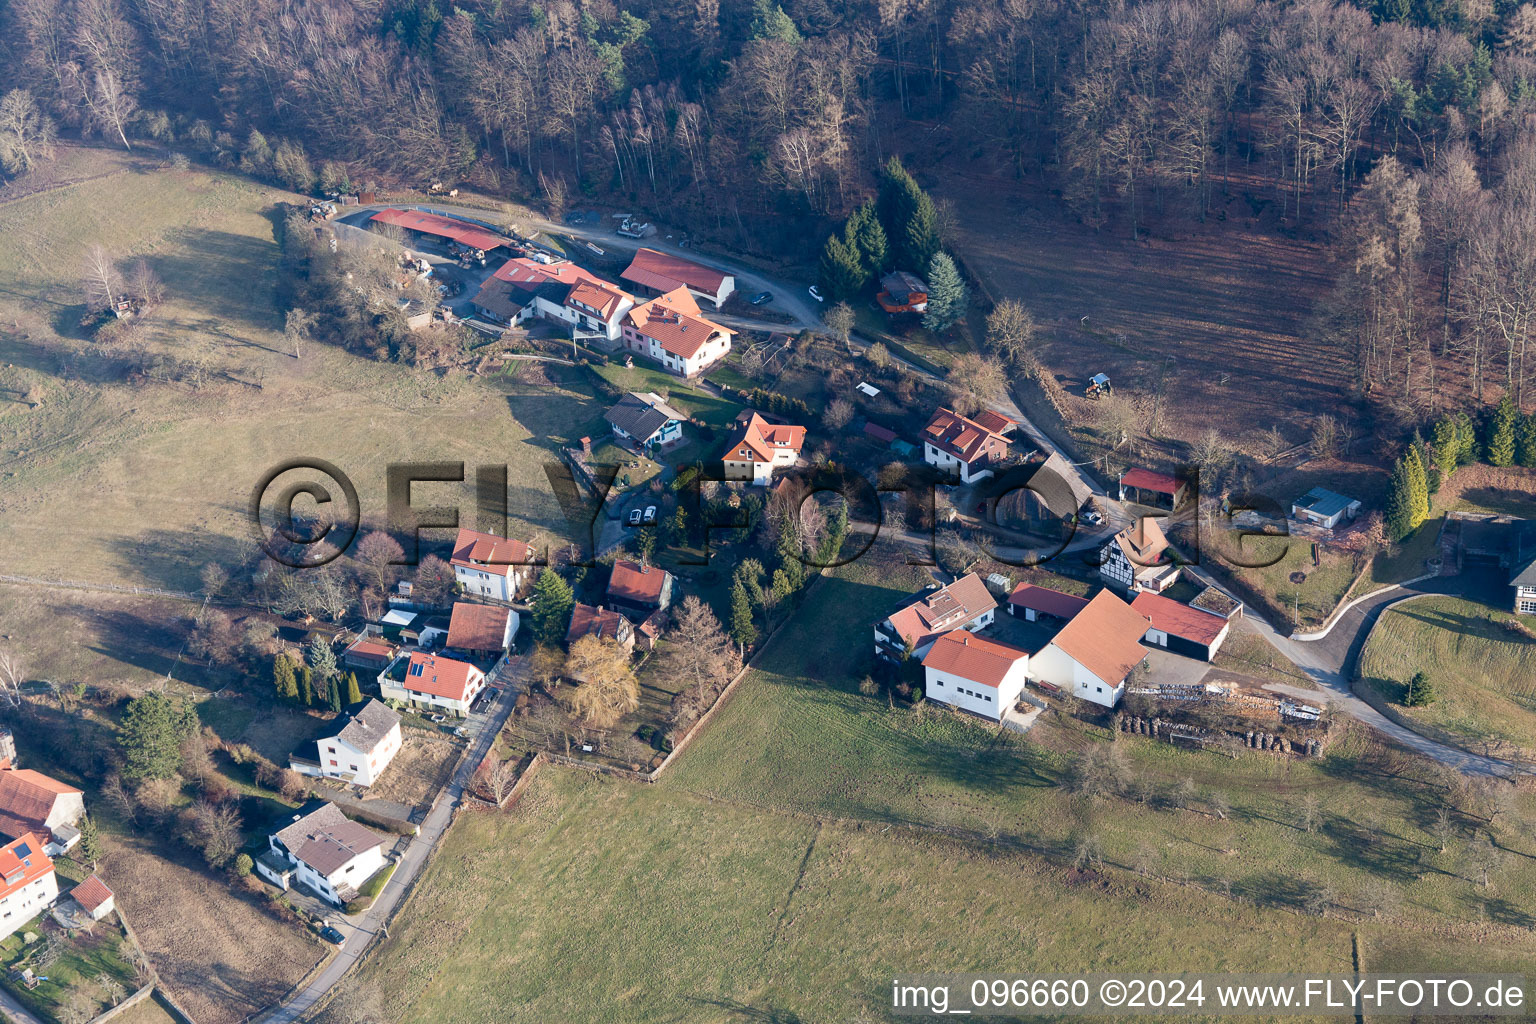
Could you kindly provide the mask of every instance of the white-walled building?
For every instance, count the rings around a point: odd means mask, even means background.
[[[422,709],[449,713],[466,716],[473,701],[486,686],[486,675],[472,664],[432,653],[418,650],[399,656],[378,678],[381,694],[385,699],[400,701]]]
[[[605,415],[615,437],[622,441],[647,449],[672,444],[682,439],[683,425],[688,419],[687,415],[673,407],[659,395],[653,392],[625,394]]]
[[[924,694],[927,699],[936,700],[996,721],[1001,719],[1005,711],[1016,703],[1024,689],[1028,674],[1029,656],[1027,652],[974,635],[962,628],[942,635],[934,642],[923,661],[925,676]]]
[[[290,757],[290,769],[305,775],[339,779],[358,786],[370,786],[376,781],[401,747],[400,715],[379,700],[369,700],[361,709],[349,717],[341,729],[333,736],[320,738],[301,755],[296,754]]]
[[[735,437],[722,456],[725,479],[747,481],[755,485],[767,485],[775,469],[791,467],[799,460],[807,428],[800,426],[771,424],[753,411],[739,427]]]
[[[1149,621],[1112,593],[1105,589],[1095,596],[1030,662],[1030,677],[1078,697],[1108,707],[1113,707],[1123,695],[1127,677],[1146,655],[1140,642],[1150,626]]]
[[[515,310],[509,322],[522,323],[532,316],[540,316],[570,324],[575,338],[596,341],[611,349],[620,341],[624,317],[635,304],[633,295],[570,262],[543,264],[524,257],[509,260],[493,274],[494,278],[512,285],[500,299],[508,310]]]
[[[69,895],[93,921],[99,921],[115,910],[115,895],[97,875],[93,874],[75,887]]]
[[[1100,576],[1106,583],[1128,592],[1146,591],[1158,594],[1176,583],[1182,572],[1177,562],[1163,560],[1170,546],[1156,518],[1141,517],[1108,540],[1101,550]]]
[[[57,879],[52,860],[44,851],[42,839],[29,831],[0,849],[0,939],[8,937],[52,905],[58,894]]]
[[[85,813],[82,791],[35,770],[14,767],[7,761],[0,761],[0,836],[11,841],[31,832],[43,841],[45,853],[57,857],[73,848],[81,838],[76,826]]]
[[[914,657],[923,658],[941,635],[957,629],[975,632],[994,622],[997,601],[977,573],[973,572],[941,588],[922,591],[908,597],[889,615],[874,627],[875,654],[890,660],[899,660],[909,644]]]
[[[498,601],[511,602],[531,567],[530,563],[530,546],[526,543],[468,529],[460,529],[457,535],[451,560],[456,580],[465,592]]]
[[[636,285],[642,290],[661,294],[683,287],[695,298],[710,301],[717,308],[724,303],[735,290],[734,276],[688,259],[649,248],[640,248],[636,253],[630,265],[620,275],[621,279]]]
[[[1007,456],[1009,443],[1004,434],[1014,426],[1013,422],[997,413],[983,412],[972,418],[964,417],[946,408],[939,408],[923,430],[924,458],[928,464],[956,474],[964,484],[990,477],[995,469]]]
[[[656,298],[639,302],[626,315],[623,322],[623,346],[656,362],[669,372],[685,378],[696,376],[724,358],[730,352],[734,332],[703,317],[696,302],[686,289],[680,287]]]
[[[295,884],[301,884],[334,904],[343,905],[357,897],[359,887],[384,866],[386,838],[347,818],[334,803],[325,802],[294,815],[290,824],[269,835],[269,848],[255,863],[260,875],[285,890]]]
[[[1151,625],[1144,638],[1144,643],[1207,661],[1212,660],[1230,631],[1230,620],[1220,615],[1176,601],[1163,595],[1141,592],[1136,595],[1130,606],[1138,613],[1147,618]]]

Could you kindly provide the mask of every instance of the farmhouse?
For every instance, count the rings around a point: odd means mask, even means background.
[[[634,628],[626,617],[615,611],[578,602],[573,607],[570,623],[565,638],[567,645],[587,635],[595,635],[603,639],[612,641],[628,652],[633,650],[636,641]]]
[[[1119,483],[1119,497],[1122,502],[1131,502],[1145,506],[1173,510],[1182,505],[1187,496],[1187,484],[1173,476],[1142,468],[1130,468],[1121,476]]]
[[[629,265],[621,274],[620,279],[638,286],[637,290],[661,294],[684,288],[695,298],[707,300],[719,308],[735,290],[734,276],[687,259],[648,248],[640,248]]]
[[[669,572],[642,562],[618,559],[613,566],[605,597],[610,608],[644,618],[656,610],[668,607],[672,601],[673,579]]]
[[[730,352],[734,332],[703,317],[696,302],[687,289],[679,287],[660,296],[637,304],[624,317],[622,334],[624,347],[657,363],[669,372],[685,378],[694,377],[723,359]]]
[[[1155,517],[1142,517],[1111,538],[1101,550],[1100,576],[1108,583],[1126,591],[1148,591],[1159,593],[1176,583],[1182,570],[1175,562],[1161,562],[1170,547]]]
[[[301,754],[290,755],[290,768],[300,774],[341,780],[356,786],[370,786],[377,780],[401,747],[400,715],[379,700],[370,699],[362,708],[348,717],[340,730],[334,735],[320,738],[307,745]]]
[[[480,316],[494,323],[506,326],[522,323],[531,316],[533,299],[537,294],[535,288],[515,284],[492,275],[483,284],[472,300],[472,306]],[[563,302],[564,287],[558,284],[548,285],[547,298],[554,302]]]
[[[1033,622],[1046,617],[1066,622],[1071,620],[1089,603],[1087,599],[1067,594],[1056,590],[1021,581],[1014,589],[1008,599],[1008,610],[1011,615]]]
[[[939,636],[955,630],[978,631],[995,620],[996,601],[980,577],[973,572],[941,588],[921,591],[903,600],[892,613],[874,627],[875,655],[898,661],[909,647],[915,657],[924,657]]]
[[[1291,504],[1291,519],[1331,531],[1346,520],[1353,521],[1361,510],[1361,502],[1320,487],[1315,487]]]
[[[76,825],[85,813],[82,791],[36,771],[12,767],[8,762],[0,762],[0,831],[0,837],[13,840],[31,833],[42,840],[49,855],[57,856],[73,848],[80,838]]]
[[[385,209],[374,214],[370,219],[371,224],[395,226],[416,234],[441,239],[484,254],[508,244],[510,240],[491,230],[460,219],[415,210]]]
[[[618,287],[569,262],[543,264],[522,257],[508,260],[492,277],[519,287],[506,293],[510,301],[523,307],[519,320],[540,316],[570,324],[574,339],[593,341],[608,349],[617,348],[621,335],[623,318],[634,305],[634,298]]]
[[[1027,652],[973,635],[962,628],[941,635],[933,644],[922,662],[925,674],[924,693],[927,697],[996,721],[1016,703],[1025,686],[1029,661]]]
[[[451,560],[456,580],[467,593],[504,602],[511,601],[522,583],[530,562],[530,548],[527,543],[467,529],[460,529],[457,535]]]
[[[399,701],[424,709],[466,715],[474,699],[486,686],[486,674],[469,663],[423,651],[412,651],[408,658],[402,653],[378,678],[381,694],[386,699]]]
[[[722,456],[725,479],[747,481],[755,485],[767,485],[774,469],[793,466],[799,459],[807,428],[793,425],[771,424],[755,412],[745,414],[737,434]]]
[[[1003,461],[1008,452],[1008,442],[998,428],[1011,422],[1000,416],[990,416],[985,426],[980,420],[964,417],[946,408],[939,408],[923,430],[924,458],[927,463],[957,474],[962,482],[968,483],[991,476],[995,467]]]
[[[631,392],[623,396],[618,403],[605,414],[605,419],[611,426],[614,436],[620,440],[647,449],[676,443],[682,439],[682,427],[688,416],[669,405],[661,396],[652,392],[642,393]]]
[[[97,875],[93,874],[74,888],[69,895],[92,921],[100,921],[115,909],[115,895]]]
[[[357,889],[383,866],[386,838],[345,817],[335,803],[314,802],[290,818],[289,823],[269,835],[269,847],[256,862],[255,867],[260,875],[285,890],[296,884],[302,885],[332,903],[341,906],[358,897]]]
[[[1143,592],[1136,595],[1131,604],[1132,609],[1149,620],[1151,625],[1144,638],[1145,643],[1167,649],[1173,652],[1210,661],[1228,634],[1230,626],[1229,620],[1219,615],[1190,606],[1158,594]]]
[[[514,609],[489,605],[456,602],[452,608],[446,646],[458,651],[499,657],[510,647],[519,627],[519,615]]]
[[[1108,707],[1113,707],[1123,695],[1127,677],[1146,657],[1140,642],[1150,626],[1149,621],[1108,590],[1099,592],[1031,661],[1030,677],[1078,697]]]
[[[916,275],[905,271],[893,271],[880,278],[881,289],[876,296],[876,301],[887,314],[922,313],[926,311],[928,299],[927,284]]]
[[[52,861],[36,835],[27,832],[0,848],[0,940],[9,937],[53,903],[58,894],[57,879]]]

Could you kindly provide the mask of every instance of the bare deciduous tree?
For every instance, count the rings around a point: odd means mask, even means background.
[[[110,309],[114,306],[121,291],[120,279],[113,258],[104,246],[99,243],[94,243],[87,247],[82,266],[82,285],[87,305],[94,310]]]

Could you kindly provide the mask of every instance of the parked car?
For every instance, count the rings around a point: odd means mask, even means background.
[[[327,942],[337,945],[343,944],[345,940],[345,936],[337,929],[333,926],[327,925],[319,933],[320,937]]]
[[[656,521],[658,509],[656,505],[649,505],[644,511],[643,518],[643,522],[650,525]]]
[[[1083,514],[1084,521],[1095,526],[1103,525],[1104,521],[1104,516],[1098,510],[1090,510]]]
[[[752,297],[749,301],[753,305],[762,305],[772,301],[773,297],[772,292],[764,291]]]
[[[628,525],[632,527],[640,525],[642,521],[642,517],[643,513],[641,509],[637,508],[631,511],[628,517]]]
[[[817,286],[813,285],[808,290],[810,295],[818,302],[824,302],[824,298]]]

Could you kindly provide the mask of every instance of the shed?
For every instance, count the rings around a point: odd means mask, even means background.
[[[105,885],[97,875],[93,874],[74,888],[71,893],[71,897],[93,921],[99,921],[115,909],[115,894]]]
[[[888,429],[875,423],[870,422],[865,425],[864,432],[871,437],[888,444],[895,441],[897,436],[894,431]]]
[[[1225,617],[1184,604],[1165,596],[1144,591],[1137,594],[1130,607],[1151,621],[1151,626],[1142,641],[1146,644],[1164,648],[1172,652],[1207,661],[1211,660],[1228,634],[1231,622]]]
[[[1314,487],[1292,504],[1291,515],[1293,519],[1326,529],[1333,529],[1346,520],[1353,520],[1360,510],[1362,502],[1320,487]]]
[[[1143,468],[1130,468],[1121,476],[1119,483],[1119,497],[1122,502],[1128,501],[1147,506],[1172,510],[1178,508],[1187,497],[1187,483],[1171,475]]]

